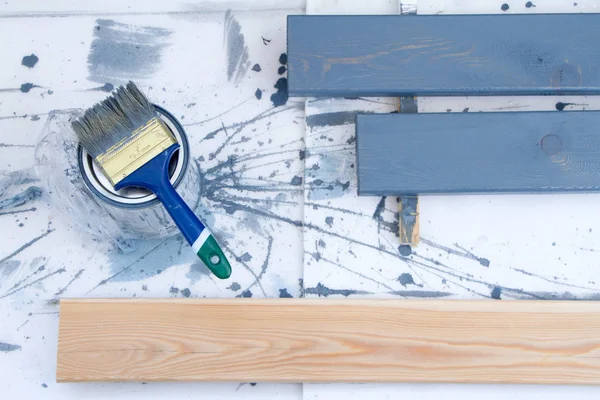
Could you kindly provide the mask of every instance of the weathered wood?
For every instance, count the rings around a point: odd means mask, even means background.
[[[419,201],[418,196],[402,196],[398,198],[399,232],[400,243],[413,246],[418,244],[420,239],[420,234]],[[415,113],[419,111],[414,97],[401,97],[400,102],[399,113]]]
[[[207,381],[358,382],[412,381],[417,382],[474,382],[600,384],[600,302],[375,300],[243,299],[71,299],[61,301],[57,374],[57,381]]]
[[[288,87],[290,96],[390,96],[413,95],[471,95],[600,94],[600,46],[599,14],[568,14],[516,15],[504,15],[404,16],[288,16]]]
[[[475,113],[456,113],[385,115],[358,115],[357,122],[358,191],[362,195],[395,195],[439,193],[502,192],[600,191],[600,133],[597,128],[600,121],[600,111],[574,111],[570,112]]]

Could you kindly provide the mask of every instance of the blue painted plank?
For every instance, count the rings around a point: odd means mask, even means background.
[[[566,112],[466,113],[357,115],[357,148],[358,190],[360,195],[398,195],[440,193],[501,192],[600,191],[600,111],[572,111]]]
[[[555,14],[512,15],[396,16],[289,16],[287,29],[288,51],[288,88],[290,96],[399,96],[422,95],[469,95],[600,94],[600,14]]]

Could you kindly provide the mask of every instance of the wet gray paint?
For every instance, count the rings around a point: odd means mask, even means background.
[[[262,92],[258,87],[255,92],[255,96],[259,101],[262,97]]]
[[[293,296],[288,293],[287,288],[282,288],[284,289],[279,289],[279,298],[293,298]]]
[[[182,290],[181,291],[182,296],[183,296],[187,298],[189,298],[191,294],[191,292],[189,288],[186,288]]]
[[[148,26],[139,26],[121,23],[106,19],[97,19],[94,28],[94,37],[88,57],[88,64],[89,80],[105,84],[107,82],[124,83],[129,80],[149,77],[156,71],[161,62],[161,52],[168,44],[169,30],[163,28]]]
[[[225,14],[224,27],[224,44],[226,49],[227,65],[227,76],[229,81],[239,82],[249,68],[250,64],[247,46],[245,42],[244,36],[241,32],[241,27],[239,23],[235,18],[231,10],[227,10]]]
[[[0,342],[0,352],[10,352],[15,351],[21,349],[21,347],[22,346],[13,344],[2,342]]]
[[[32,68],[36,65],[39,60],[39,58],[34,54],[30,54],[32,55],[25,56],[22,58],[21,65],[31,69]]]

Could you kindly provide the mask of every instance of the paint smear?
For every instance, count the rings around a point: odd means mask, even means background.
[[[168,44],[169,30],[159,27],[130,25],[105,19],[98,19],[94,28],[94,38],[88,58],[88,64],[89,80],[103,84],[107,82],[118,83],[124,83],[133,79],[149,77],[156,71],[161,61],[161,52]]]
[[[21,349],[21,346],[19,345],[11,344],[3,342],[0,342],[0,352],[8,352],[15,351]]]
[[[227,76],[229,81],[239,82],[243,77],[247,71],[250,65],[248,51],[243,34],[241,32],[241,27],[239,23],[233,15],[231,10],[227,10],[225,14],[224,29],[224,46],[226,47],[227,67]],[[258,67],[258,71],[260,71],[260,67]]]

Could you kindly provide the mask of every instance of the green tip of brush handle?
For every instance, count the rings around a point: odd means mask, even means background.
[[[228,261],[214,237],[210,234],[199,249],[196,254],[213,273],[216,276],[221,279],[226,279],[230,277],[232,270]]]

